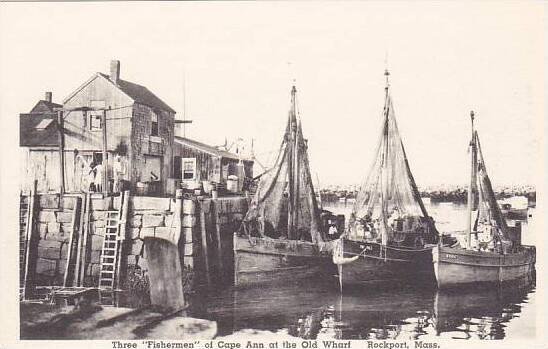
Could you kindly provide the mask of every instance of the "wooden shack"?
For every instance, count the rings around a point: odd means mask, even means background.
[[[229,175],[240,177],[244,176],[243,180],[253,178],[253,161],[244,156],[226,151],[210,145],[187,138],[176,136],[174,144],[173,177],[181,182],[206,181],[217,183],[222,185],[226,185]]]
[[[110,66],[110,75],[97,73],[72,92],[64,101],[62,106],[58,104],[47,110],[47,103],[40,101],[34,109],[38,108],[40,112],[21,115],[21,147],[27,148],[27,155],[23,165],[27,172],[22,174],[25,178],[23,190],[27,189],[34,179],[39,179],[39,192],[59,191],[62,175],[65,192],[79,192],[87,190],[89,185],[90,164],[102,164],[103,176],[107,176],[106,185],[112,187],[115,174],[127,184],[132,191],[149,195],[164,194],[168,179],[172,172],[174,125],[175,111],[144,86],[124,80],[120,78],[120,61],[113,60]],[[63,144],[64,170],[61,176],[59,169],[59,155],[54,154],[59,148],[59,144]],[[59,126],[56,120],[56,109],[62,111],[62,143],[59,142]],[[148,187],[150,192],[134,189]],[[35,138],[45,142],[36,144]],[[103,151],[106,157],[103,162]]]
[[[63,105],[52,102],[52,92],[46,92],[45,99],[38,101],[36,105],[27,113],[20,114],[20,132],[21,178],[21,185],[23,190],[28,192],[33,185],[34,181],[37,180],[37,188],[38,192],[58,191],[59,185],[58,167],[59,165],[59,155],[58,150],[59,144],[57,120],[57,114],[56,109],[61,108]]]

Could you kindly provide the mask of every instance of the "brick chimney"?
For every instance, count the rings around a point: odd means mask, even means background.
[[[116,84],[117,84],[120,77],[120,61],[118,60],[111,60],[110,65],[110,79]]]
[[[50,102],[51,104],[52,100],[52,92],[45,92],[45,101]]]

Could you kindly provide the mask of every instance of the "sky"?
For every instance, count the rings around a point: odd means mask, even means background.
[[[110,59],[121,60],[121,78],[144,85],[177,111],[177,117],[182,118],[184,104],[187,117],[194,122],[186,128],[188,137],[215,145],[241,138],[249,143],[254,139],[256,157],[263,163],[271,162],[281,142],[289,108],[291,84],[296,83],[304,134],[309,141],[309,153],[313,176],[318,175],[321,184],[360,184],[370,165],[381,124],[385,82],[383,72],[388,66],[396,116],[414,177],[419,186],[466,183],[469,174],[467,147],[470,136],[470,109],[474,111],[488,171],[495,185],[538,183],[542,170],[544,97],[543,74],[543,6],[541,2],[392,2],[240,2],[236,3],[176,2],[0,3],[0,114],[5,131],[2,142],[15,150],[18,144],[17,115],[30,110],[46,91],[52,91],[54,101],[60,102],[97,71],[108,73]],[[186,103],[183,103],[183,79],[186,85]]]

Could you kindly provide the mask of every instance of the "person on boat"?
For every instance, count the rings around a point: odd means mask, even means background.
[[[395,229],[395,225],[396,223],[401,217],[398,207],[394,207],[393,211],[389,218],[387,222],[389,227],[390,227],[393,229]]]
[[[338,231],[336,225],[330,223],[328,233],[330,240],[333,240],[337,238],[338,236]]]

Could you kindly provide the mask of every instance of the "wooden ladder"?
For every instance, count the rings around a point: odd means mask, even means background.
[[[22,193],[20,195],[19,228],[20,230],[19,251],[20,281],[20,288],[24,287],[25,280],[26,262],[27,258],[26,258],[28,231],[29,214],[30,210],[29,208],[30,196],[31,195],[27,196]]]
[[[99,297],[100,303],[104,306],[116,306],[116,292],[119,286],[123,241],[125,240],[126,228],[126,224],[128,209],[129,192],[127,191],[121,194],[120,201],[120,206],[119,210],[112,210],[106,211],[105,224],[105,233],[101,255],[101,261],[99,279]]]
[[[112,211],[106,211],[105,226],[105,234],[102,248],[101,257],[100,273],[99,278],[100,300],[102,305],[114,305],[114,301],[113,292],[116,286],[116,276],[119,247],[120,217],[120,211],[110,210]]]

